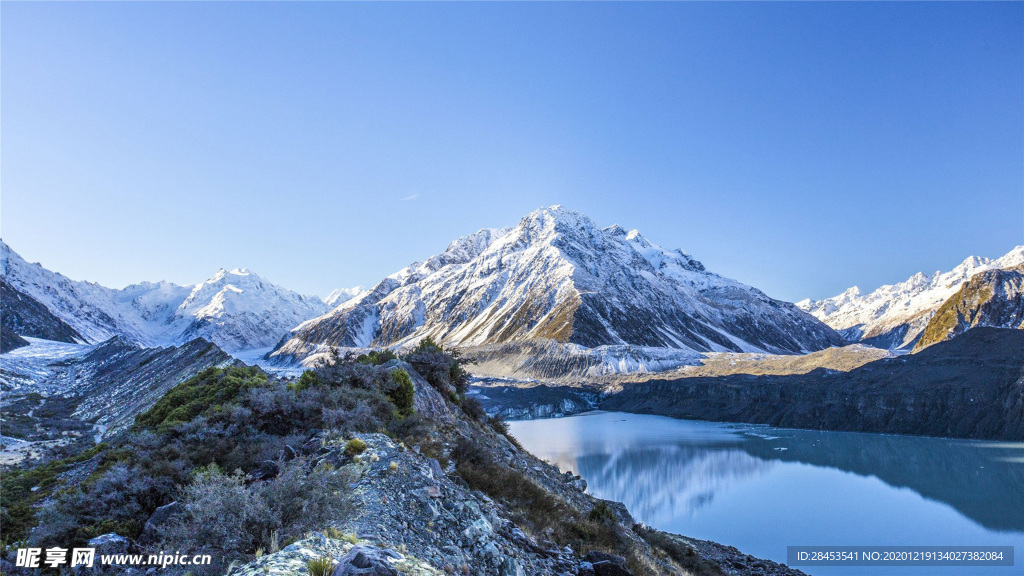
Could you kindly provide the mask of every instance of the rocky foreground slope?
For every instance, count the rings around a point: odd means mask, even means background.
[[[841,430],[985,439],[1024,440],[1024,331],[977,327],[953,339],[930,346],[919,353],[877,360],[845,373],[816,370],[803,375],[771,376],[736,375],[707,378],[657,379],[634,384],[623,384],[621,392],[607,396],[598,405],[603,409],[720,421],[763,423],[781,427]]]
[[[522,513],[483,492],[467,487],[452,465],[446,474],[438,460],[421,455],[419,446],[406,447],[380,434],[361,436],[368,448],[349,466],[358,479],[354,484],[355,508],[352,519],[343,525],[340,538],[321,533],[239,568],[238,574],[284,576],[304,573],[308,560],[324,556],[354,565],[359,549],[380,574],[459,574],[517,576],[552,574],[624,576],[632,571],[660,574],[799,574],[780,565],[742,554],[733,548],[638,527],[621,532],[635,552],[630,559],[598,551],[586,552],[525,531],[518,518]],[[595,506],[621,527],[636,525],[622,505],[597,501],[583,493],[587,483],[569,473],[562,474],[505,440],[494,446],[504,466],[526,472],[516,480],[537,486],[539,498],[550,498],[548,513],[571,517],[579,510],[593,510]],[[552,518],[552,525],[565,519]]]
[[[215,563],[208,567],[169,567],[161,573],[306,575],[309,560],[322,559],[334,574],[423,574],[619,576],[705,574],[796,575],[801,573],[718,544],[663,533],[636,524],[622,505],[588,496],[585,481],[534,458],[507,436],[500,422],[489,419],[465,392],[465,376],[457,359],[426,343],[400,360],[387,353],[341,358],[292,380],[276,380],[253,368],[210,369],[172,389],[137,419],[132,429],[89,451],[42,466],[4,473],[0,493],[7,543],[25,538],[30,546],[89,546],[144,554],[166,549],[210,554]],[[24,573],[10,564],[12,557],[0,562],[6,574]],[[113,567],[105,571],[120,574],[126,567]]]

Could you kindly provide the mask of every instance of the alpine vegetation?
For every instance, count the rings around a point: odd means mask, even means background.
[[[79,454],[4,473],[1,497],[5,546],[90,547],[144,555],[177,549],[210,556],[211,565],[166,567],[168,574],[271,574],[374,568],[376,574],[408,573],[438,575],[448,573],[517,574],[723,574],[722,565],[737,554],[733,549],[662,533],[636,524],[622,506],[584,494],[585,482],[527,454],[508,435],[504,423],[491,419],[465,394],[467,377],[462,359],[427,339],[400,358],[387,351],[333,356],[294,379],[275,378],[254,367],[210,368],[176,386],[138,417],[130,430]],[[782,566],[765,560],[769,574],[797,574]],[[129,566],[105,566],[100,571],[116,572]]]

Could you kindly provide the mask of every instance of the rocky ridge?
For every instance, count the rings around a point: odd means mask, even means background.
[[[99,345],[57,345],[51,342],[36,340],[6,356],[0,371],[0,388],[4,393],[0,405],[5,435],[27,442],[17,450],[22,455],[35,443],[67,438],[69,434],[99,441],[106,435],[121,432],[132,424],[135,416],[147,409],[176,384],[209,367],[229,365],[236,362],[214,344],[202,339],[196,339],[182,346],[161,348],[144,348],[120,338],[113,338]]]
[[[308,560],[326,556],[337,562],[335,572],[358,574],[363,572],[343,572],[355,548],[374,550],[380,559],[368,574],[468,574],[476,576],[540,576],[545,575],[598,576],[630,574],[623,559],[610,554],[593,553],[581,555],[569,548],[529,536],[515,523],[516,512],[467,486],[456,476],[450,463],[446,473],[439,461],[422,454],[419,446],[406,447],[380,434],[359,435],[368,449],[346,465],[338,452],[342,445],[324,442],[319,449],[321,459],[357,469],[353,492],[358,505],[353,519],[341,527],[340,540],[317,533],[304,540],[236,569],[231,573],[249,576],[264,573],[281,576],[303,574]],[[509,466],[526,471],[528,478],[573,506],[592,508],[597,501],[585,494],[586,483],[577,476],[563,474],[507,443],[502,455]],[[714,563],[711,573],[728,574],[800,575],[799,571],[745,555],[735,549],[718,544],[658,533]],[[621,504],[609,503],[617,515],[631,527],[632,520]],[[650,560],[671,574],[671,562],[651,556]],[[636,535],[638,546],[650,547]]]
[[[835,329],[849,342],[860,342],[877,347],[895,349],[912,348],[937,309],[952,296],[973,276],[987,270],[1012,268],[1024,264],[1024,246],[1018,246],[997,259],[970,256],[949,272],[938,271],[930,275],[919,272],[903,282],[883,286],[865,295],[855,286],[836,296],[817,301],[803,300],[796,305]]]
[[[1014,329],[1024,328],[1024,265],[1011,269],[996,269],[983,272],[974,276],[940,307],[925,327],[920,338],[914,348],[915,353],[935,343],[956,337],[971,329],[979,326]]]

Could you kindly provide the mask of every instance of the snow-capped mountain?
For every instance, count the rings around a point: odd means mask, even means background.
[[[182,344],[196,337],[207,338],[230,352],[273,346],[291,329],[305,320],[325,313],[331,308],[317,297],[301,295],[269,282],[247,270],[220,270],[209,280],[193,286],[181,286],[166,282],[135,284],[119,290],[89,282],[75,281],[36,264],[29,264],[0,240],[0,269],[4,282],[39,302],[89,343],[98,343],[117,335],[144,346],[157,346]]]
[[[850,342],[860,341],[883,348],[907,348],[913,346],[932,317],[942,304],[957,292],[974,275],[991,269],[1006,269],[1024,264],[1024,246],[1017,246],[1002,257],[994,259],[971,256],[947,273],[938,271],[930,276],[919,272],[903,282],[883,286],[872,292],[863,295],[856,285],[837,296],[817,301],[805,300],[795,304],[837,330]]]
[[[365,291],[361,286],[356,286],[351,288],[341,288],[333,290],[330,294],[322,299],[323,301],[328,307],[333,308],[348,301]]]
[[[210,279],[193,287],[190,293],[174,312],[175,321],[189,321],[179,340],[185,342],[199,336],[213,341],[228,352],[249,349],[270,347],[277,343],[285,332],[306,320],[324,313],[329,307],[316,296],[305,296],[271,283],[246,269],[221,270]]]
[[[698,351],[755,351],[797,353],[843,343],[837,333],[790,304],[774,300],[755,289],[705,270],[702,264],[680,250],[667,251],[639,235],[616,226],[601,229],[584,215],[556,206],[532,212],[512,228],[482,230],[453,242],[445,252],[406,267],[327,314],[298,326],[272,357],[300,360],[330,347],[401,346],[427,336],[449,345],[475,346],[544,339],[593,347],[605,345],[630,345]]]
[[[978,273],[964,283],[959,291],[943,303],[928,323],[914,348],[915,352],[933,344],[951,339],[973,328],[981,326],[1012,329],[1024,329],[1024,266],[1008,269],[992,269]]]

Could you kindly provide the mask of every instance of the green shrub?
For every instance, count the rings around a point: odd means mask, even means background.
[[[344,453],[350,456],[354,456],[360,454],[366,450],[367,446],[365,442],[357,438],[355,438],[348,441],[345,446]]]
[[[444,352],[441,346],[435,342],[430,337],[426,337],[420,341],[415,350],[415,352]]]
[[[410,376],[405,370],[398,369],[391,372],[391,378],[397,387],[393,391],[388,394],[388,398],[396,407],[400,416],[406,417],[412,414],[413,410],[413,403],[415,391],[414,385]]]
[[[181,423],[190,421],[204,412],[218,409],[235,398],[243,391],[266,385],[268,376],[256,367],[231,367],[227,368],[210,368],[174,387],[149,410],[136,418],[136,427],[167,429]]]
[[[478,399],[471,397],[464,397],[460,403],[463,412],[475,420],[482,423],[487,422],[488,418],[485,409]]]
[[[384,349],[382,350],[372,350],[369,352],[358,356],[355,361],[360,364],[371,365],[375,366],[384,364],[393,359],[397,359],[397,355],[389,349]]]
[[[614,523],[616,520],[616,516],[612,510],[605,501],[600,501],[594,505],[588,515],[588,519],[595,522],[604,523]]]
[[[488,425],[496,432],[511,439],[509,424],[501,415],[496,414],[487,419]]]
[[[210,568],[223,574],[223,565],[232,560],[244,560],[246,556],[264,547],[272,553],[281,544],[295,541],[309,531],[320,528],[333,517],[345,517],[351,510],[347,487],[351,479],[348,475],[308,468],[308,461],[300,458],[287,463],[278,477],[268,481],[247,484],[242,473],[227,475],[212,467],[204,470],[180,491],[183,512],[160,530],[164,545],[171,549],[214,552],[215,565]]]
[[[462,396],[468,387],[468,374],[462,367],[467,361],[453,351],[446,351],[439,345],[429,338],[424,338],[415,349],[403,358],[422,376],[434,387],[445,395],[453,391]]]
[[[300,392],[313,387],[322,385],[322,382],[316,373],[310,370],[305,370],[300,377],[300,378],[288,385],[289,389],[296,392]]]

